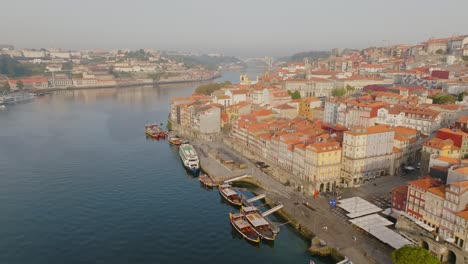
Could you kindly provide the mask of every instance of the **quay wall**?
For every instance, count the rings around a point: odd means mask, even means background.
[[[186,80],[161,81],[154,81],[150,82],[146,81],[124,82],[117,82],[116,84],[106,85],[102,85],[80,86],[71,86],[64,88],[50,88],[40,89],[36,91],[39,93],[50,92],[68,90],[72,90],[95,89],[115,88],[134,87],[150,85],[161,85],[168,84],[191,83],[195,83],[209,81],[221,77],[221,75],[217,75],[209,78],[194,79]]]

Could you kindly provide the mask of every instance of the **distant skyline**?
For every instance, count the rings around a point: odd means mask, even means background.
[[[119,48],[152,48],[160,50],[194,51],[204,53],[222,53],[235,56],[283,56],[303,51],[318,50],[329,50],[333,48],[363,48],[371,46],[385,46],[395,44],[415,44],[433,37],[447,37],[458,34],[468,34],[468,21],[465,16],[468,5],[467,0],[427,1],[344,0],[326,1],[303,0],[289,1],[242,0],[234,1],[211,0],[185,1],[180,0],[164,1],[137,0],[133,1],[111,0],[90,1],[50,0],[33,1],[19,0],[17,1],[4,1],[0,18],[0,44],[11,44],[18,48],[110,49]]]

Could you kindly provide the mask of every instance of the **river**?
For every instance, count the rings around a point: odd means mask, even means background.
[[[257,247],[248,243],[232,230],[227,214],[237,210],[222,201],[217,191],[208,191],[202,188],[197,179],[186,174],[180,162],[176,150],[165,141],[154,141],[146,139],[143,126],[149,122],[166,122],[169,110],[169,98],[190,95],[198,83],[143,87],[63,91],[36,98],[33,102],[11,106],[0,111],[0,263],[18,264],[29,263],[113,263],[308,263],[312,258],[306,252],[309,242],[301,237],[290,226],[283,226],[274,244],[261,243]],[[239,72],[227,72],[218,81],[239,82]],[[249,71],[252,79],[259,72]]]

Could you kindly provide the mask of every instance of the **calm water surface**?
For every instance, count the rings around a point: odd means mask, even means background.
[[[308,242],[300,237],[289,227],[283,226],[275,244],[262,244],[254,246],[241,239],[232,229],[228,220],[228,213],[236,210],[223,202],[216,191],[207,191],[200,186],[198,180],[186,174],[178,158],[176,150],[165,141],[152,141],[145,138],[144,125],[151,121],[165,123],[169,110],[169,98],[190,95],[197,83],[156,87],[142,87],[118,89],[104,89],[60,92],[38,98],[30,103],[12,106],[0,111],[0,263],[231,263],[309,263],[310,258],[306,253]],[[237,83],[239,72],[226,74],[220,81],[229,80]]]

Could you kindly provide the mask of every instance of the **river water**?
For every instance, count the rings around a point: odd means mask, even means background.
[[[154,141],[146,139],[143,126],[149,122],[166,122],[169,110],[169,98],[190,95],[198,83],[148,87],[63,91],[36,98],[33,102],[11,106],[0,111],[0,263],[18,264],[32,263],[220,263],[308,263],[312,259],[306,252],[309,242],[301,237],[289,226],[283,226],[274,244],[262,244],[254,246],[241,239],[232,229],[228,220],[228,213],[237,210],[222,201],[217,191],[208,191],[202,188],[197,179],[186,174],[177,155],[177,150],[165,141]],[[228,80],[238,82],[240,72],[229,72],[217,81]],[[248,73],[253,77],[257,75],[255,71]]]

